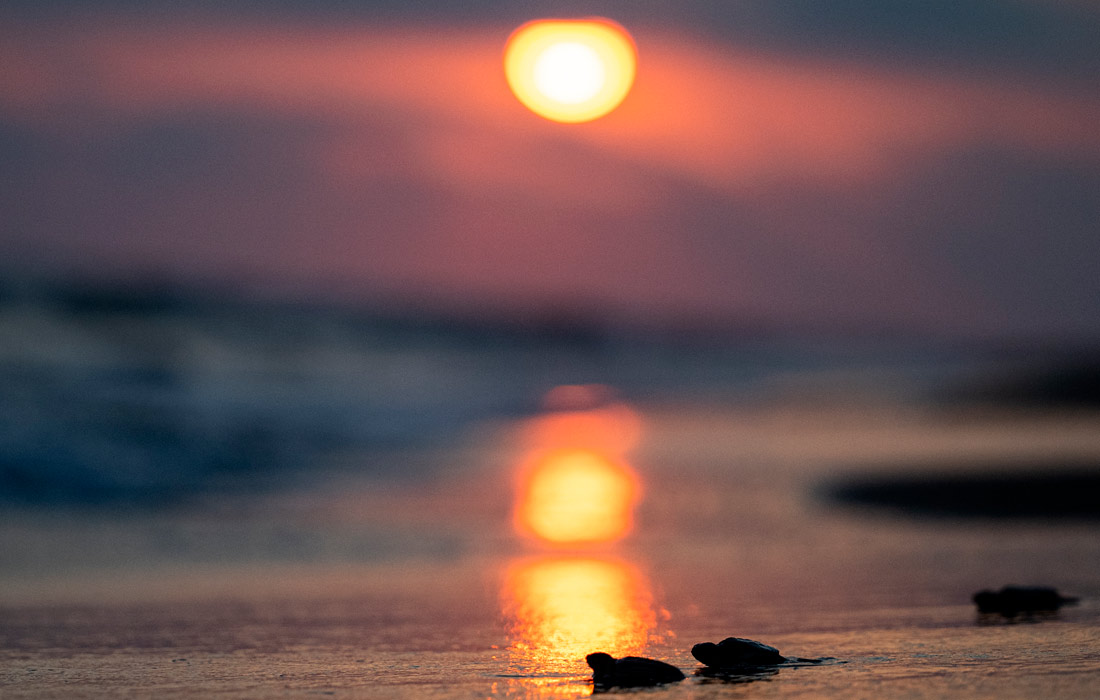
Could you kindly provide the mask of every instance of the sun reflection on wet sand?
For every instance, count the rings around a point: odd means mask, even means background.
[[[641,422],[636,412],[624,403],[612,400],[610,390],[601,386],[561,386],[546,395],[546,412],[530,422],[525,431],[525,450],[517,465],[518,478],[514,522],[515,530],[531,545],[558,550],[554,553],[513,560],[505,573],[501,599],[510,639],[508,650],[520,683],[540,697],[552,697],[560,693],[573,696],[590,675],[584,663],[585,655],[600,650],[616,656],[642,653],[649,643],[658,640],[658,613],[649,582],[635,564],[596,546],[608,547],[628,535],[633,525],[633,511],[641,496],[641,481],[626,457],[641,437]]]
[[[626,562],[614,559],[545,557],[518,561],[507,571],[505,586],[505,612],[511,623],[512,644],[510,648],[516,660],[528,666],[536,667],[543,673],[574,673],[587,654],[600,649],[617,656],[641,651],[656,630],[657,618],[648,582],[638,569]]]
[[[561,450],[538,456],[531,465],[523,502],[517,512],[517,525],[521,530],[553,543],[591,543],[617,540],[630,531],[633,522],[632,511],[636,490],[635,480],[631,469],[625,462],[588,450]]]
[[[514,521],[517,532],[545,543],[564,545],[612,542],[627,535],[633,526],[633,510],[642,492],[637,475],[625,458],[625,453],[637,443],[640,435],[640,422],[636,413],[623,403],[608,402],[606,388],[582,386],[557,387],[547,397],[548,413],[532,421],[527,431],[528,448],[519,468],[519,483]]]

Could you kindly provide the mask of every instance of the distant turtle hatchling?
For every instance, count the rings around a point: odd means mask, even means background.
[[[617,659],[604,652],[587,654],[586,661],[593,670],[594,691],[615,687],[646,687],[681,681],[686,677],[678,668],[667,663],[647,658],[628,656]]]
[[[1005,586],[1000,591],[984,590],[975,593],[972,598],[981,614],[1000,614],[1010,619],[1019,615],[1030,615],[1036,613],[1056,613],[1061,607],[1078,603],[1078,598],[1063,596],[1054,588],[1037,586]]]
[[[714,668],[729,668],[770,666],[787,662],[787,658],[781,655],[777,649],[768,645],[749,639],[730,637],[718,643],[705,642],[694,645],[691,650],[692,655],[704,665]]]

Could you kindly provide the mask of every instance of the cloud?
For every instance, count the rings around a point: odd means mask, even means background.
[[[814,0],[736,0],[681,0],[677,3],[610,0],[523,0],[469,0],[459,3],[447,0],[164,0],[6,0],[5,9],[25,17],[93,17],[106,12],[128,18],[179,16],[202,13],[258,20],[276,18],[287,23],[321,19],[332,23],[421,24],[480,26],[498,21],[513,26],[534,17],[610,16],[632,27],[650,26],[707,35],[729,45],[755,52],[828,56],[872,62],[978,66],[1000,70],[1010,67],[1061,80],[1069,74],[1079,80],[1090,80],[1100,66],[1100,47],[1094,39],[1100,32],[1100,13],[1094,0],[925,0],[919,3],[894,0],[836,0],[827,4]]]
[[[588,126],[569,129],[534,121],[508,94],[498,65],[506,29],[430,28],[344,29],[253,25],[222,27],[176,24],[133,30],[107,28],[7,37],[0,104],[11,117],[48,122],[61,115],[85,112],[103,119],[129,119],[181,110],[248,109],[341,122],[354,128],[356,121],[386,113],[429,135],[415,147],[428,171],[470,165],[456,179],[465,188],[472,172],[490,180],[531,181],[548,190],[538,177],[501,175],[509,167],[524,168],[535,148],[556,149],[563,144],[611,153],[643,167],[656,167],[725,186],[769,176],[794,175],[829,180],[876,176],[913,152],[942,151],[979,140],[1025,150],[1100,153],[1100,138],[1092,127],[1100,117],[1100,97],[1019,85],[1011,75],[1001,82],[882,70],[854,64],[759,57],[658,34],[640,34],[642,68],[634,92],[617,114]],[[547,170],[563,158],[546,155]]]
[[[0,145],[12,185],[0,198],[8,219],[0,227],[0,245],[14,261],[125,269],[143,266],[240,279],[469,299],[591,305],[669,315],[687,310],[793,319],[1023,329],[1092,287],[1077,269],[1096,254],[1070,241],[1090,228],[1097,198],[1091,188],[1100,165],[1100,96],[1065,84],[1038,84],[1011,72],[998,78],[817,57],[758,54],[651,28],[637,30],[641,64],[637,86],[618,111],[590,125],[558,126],[531,115],[508,94],[499,65],[508,26],[341,24],[163,19],[156,22],[16,23],[0,29]],[[1077,329],[1096,303],[1074,304],[1065,325]],[[1032,238],[1045,223],[1054,229],[1047,249]],[[1068,263],[1073,289],[1050,284]]]

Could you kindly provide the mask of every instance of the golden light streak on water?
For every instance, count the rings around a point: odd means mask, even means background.
[[[506,574],[504,608],[511,625],[512,652],[520,661],[544,670],[565,672],[574,671],[588,653],[599,650],[618,656],[640,652],[656,629],[657,617],[648,581],[635,567],[622,561],[611,559],[546,557],[518,561]]]
[[[633,527],[633,507],[637,490],[635,477],[627,463],[587,450],[562,450],[539,456],[530,468],[523,500],[518,511],[518,524],[521,530],[553,544],[575,544],[610,542],[624,537]]]
[[[640,480],[624,455],[638,442],[641,430],[638,414],[624,404],[607,401],[605,387],[558,387],[547,396],[547,403],[553,409],[532,422],[526,433],[528,447],[518,467],[519,483],[513,523],[519,533],[544,543],[561,546],[614,542],[628,534],[633,526],[633,511],[641,495]]]

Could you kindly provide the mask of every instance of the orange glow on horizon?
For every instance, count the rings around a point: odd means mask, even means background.
[[[607,403],[607,389],[602,387],[578,386],[557,388],[546,397],[550,408],[574,409],[553,411],[533,421],[526,434],[531,446],[521,465],[515,520],[516,529],[520,533],[554,545],[594,544],[616,541],[630,532],[633,526],[633,509],[640,497],[641,487],[638,477],[623,455],[636,444],[640,434],[640,422],[634,411],[620,403]]]
[[[547,558],[517,562],[507,573],[504,589],[504,608],[513,625],[511,651],[543,670],[573,671],[587,653],[600,650],[619,656],[641,651],[656,628],[657,618],[648,584],[642,574],[632,566],[616,560]]]
[[[505,75],[510,88],[520,102],[540,116],[562,123],[576,123],[594,120],[612,111],[623,101],[633,85],[637,62],[634,42],[624,28],[608,20],[594,18],[582,20],[536,20],[523,25],[508,38],[504,58]]]

